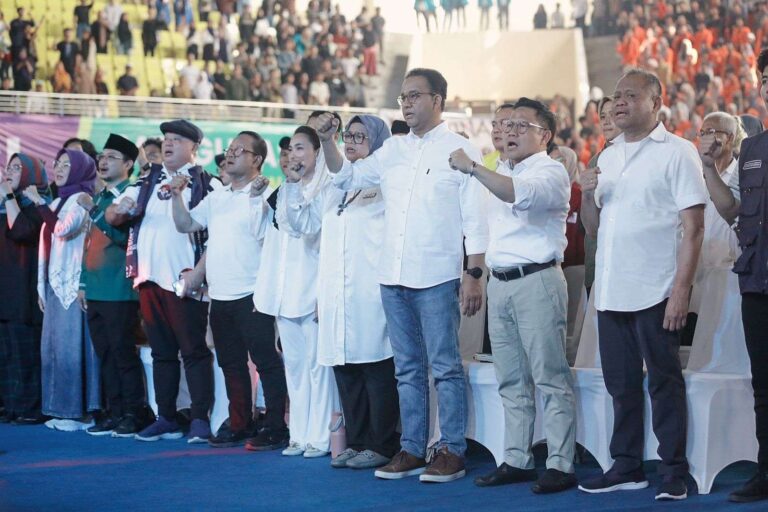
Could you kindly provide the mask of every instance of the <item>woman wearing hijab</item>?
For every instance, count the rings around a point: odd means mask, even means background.
[[[63,149],[58,152],[54,166],[54,177],[59,197],[48,206],[33,185],[24,190],[25,196],[38,205],[38,211],[45,222],[40,236],[37,286],[41,308],[44,312],[41,346],[42,364],[42,413],[54,418],[45,424],[58,430],[71,431],[86,429],[94,424],[86,414],[100,409],[100,395],[99,364],[87,331],[85,315],[76,302],[81,270],[83,249],[87,230],[88,212],[78,205],[77,199],[82,194],[93,195],[96,176],[94,160],[82,151]]]
[[[303,234],[321,233],[318,287],[318,363],[324,366],[332,366],[340,395],[346,428],[347,449],[332,460],[331,465],[336,468],[348,467],[358,469],[374,468],[387,464],[400,447],[396,428],[400,417],[392,351],[386,330],[386,323],[375,272],[383,236],[384,204],[379,188],[343,192],[334,186],[325,188],[305,209],[288,209],[291,228]],[[360,115],[351,119],[342,135],[345,146],[345,157],[353,162],[375,152],[391,134],[384,121],[372,115]]]
[[[571,185],[570,206],[566,223],[566,230],[567,246],[564,253],[564,260],[562,264],[563,271],[567,281],[568,297],[567,331],[566,344],[566,357],[569,365],[574,366],[580,335],[580,327],[582,319],[578,318],[579,306],[584,286],[585,264],[584,231],[579,220],[579,212],[581,204],[581,189],[579,183],[579,162],[576,153],[570,148],[566,146],[557,146],[549,155],[564,165],[569,175]]]
[[[43,221],[35,204],[20,193],[28,187],[34,187],[43,202],[51,201],[46,172],[41,161],[20,152],[12,156],[0,182],[0,256],[0,352],[0,391],[6,414],[0,417],[0,422],[11,422],[22,425],[41,423],[40,352],[40,340],[43,317],[37,305],[37,271],[39,234]]]
[[[286,176],[286,182],[278,188],[274,203],[271,193],[267,202],[275,210],[274,215],[262,215],[262,221],[267,223],[263,250],[254,293],[254,305],[259,312],[275,316],[281,343],[285,367],[287,389],[290,400],[290,441],[282,454],[288,456],[321,457],[330,453],[330,432],[328,427],[337,403],[335,384],[331,369],[318,364],[317,356],[318,323],[316,314],[320,233],[303,235],[291,228],[288,218],[293,209],[302,208],[313,201],[328,183],[325,167],[320,156],[320,141],[315,131],[307,126],[299,126],[290,141],[289,161],[280,165]]]

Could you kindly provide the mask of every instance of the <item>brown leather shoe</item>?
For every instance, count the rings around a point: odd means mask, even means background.
[[[425,482],[443,483],[452,481],[465,476],[466,472],[463,458],[450,452],[446,447],[441,447],[436,453],[426,469],[420,476],[420,481]]]
[[[375,471],[375,476],[384,479],[400,479],[421,474],[425,469],[426,463],[425,459],[417,457],[403,450],[393,457],[389,463]]]

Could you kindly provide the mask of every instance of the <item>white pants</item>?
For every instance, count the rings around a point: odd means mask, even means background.
[[[339,400],[332,368],[319,365],[317,361],[317,346],[318,326],[314,319],[315,315],[311,314],[303,317],[290,319],[278,316],[276,320],[281,342],[285,367],[287,388],[290,400],[289,409],[289,418],[290,440],[302,446],[310,444],[315,448],[325,451],[330,451],[330,426],[332,412],[339,409]]]

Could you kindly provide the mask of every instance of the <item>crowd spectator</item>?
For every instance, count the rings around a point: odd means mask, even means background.
[[[157,12],[152,6],[148,10],[148,16],[142,25],[142,40],[145,56],[149,55],[154,56],[155,54],[155,49],[158,43],[157,31],[159,30],[160,22],[157,17]]]
[[[116,50],[118,54],[125,55],[129,55],[133,47],[133,36],[127,14],[123,13],[116,27],[117,41]]]
[[[65,70],[72,77],[74,76],[75,68],[75,58],[81,52],[78,43],[73,40],[72,30],[68,28],[64,30],[64,40],[58,43],[56,48],[59,52],[60,63],[62,63]]]
[[[125,67],[125,73],[121,76],[119,78],[116,84],[119,94],[123,96],[135,96],[139,86],[135,77],[132,73],[132,66],[129,62]]]
[[[534,29],[547,29],[547,14],[543,4],[539,4],[538,8],[534,15],[533,21]]]
[[[87,0],[80,0],[79,4],[74,9],[73,17],[74,16],[73,22],[76,28],[76,36],[78,40],[82,38],[83,34],[86,30],[90,30],[90,12],[93,7],[93,0],[89,4]]]

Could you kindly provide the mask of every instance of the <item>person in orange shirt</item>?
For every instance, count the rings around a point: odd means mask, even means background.
[[[708,29],[704,22],[700,22],[698,26],[698,30],[694,35],[692,40],[694,48],[698,51],[701,52],[703,48],[712,48],[714,41],[714,35],[712,30]]]
[[[749,27],[745,26],[743,18],[737,18],[736,21],[735,26],[732,30],[731,37],[731,41],[735,47],[739,48],[743,44],[749,43],[749,35],[752,33]]]

